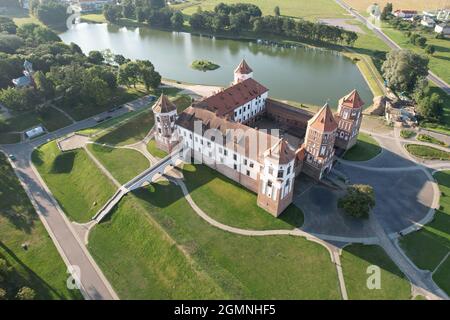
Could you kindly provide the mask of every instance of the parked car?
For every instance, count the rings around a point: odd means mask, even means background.
[[[15,161],[16,161],[16,157],[12,154],[8,154],[10,155],[8,156],[10,160]]]

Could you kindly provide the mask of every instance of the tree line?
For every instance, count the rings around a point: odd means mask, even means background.
[[[259,35],[274,35],[296,40],[318,42],[342,43],[352,46],[358,38],[357,33],[338,27],[304,20],[281,16],[279,10],[274,10],[277,14],[273,16],[263,16],[261,10],[257,5],[245,3],[229,4],[220,3],[211,11],[204,11],[199,7],[198,11],[189,17],[188,23],[193,31],[217,34],[229,34],[238,35],[244,33]],[[148,0],[135,1],[125,0],[118,4],[105,5],[103,13],[107,21],[114,23],[119,23],[121,18],[135,19],[139,22],[146,22],[152,26],[182,30],[184,23],[184,17],[181,12],[172,10],[165,5],[164,1]]]
[[[115,55],[110,52],[91,51],[86,57],[78,45],[72,43],[68,45],[63,43],[53,31],[45,27],[34,24],[25,24],[18,27],[8,28],[11,33],[0,34],[0,102],[12,110],[21,111],[44,108],[47,102],[51,102],[63,106],[74,108],[104,107],[114,102],[117,97],[121,95],[123,90],[120,86],[130,86],[142,83],[148,91],[152,88],[157,88],[161,81],[161,77],[150,61],[132,61],[120,55]],[[34,86],[20,88],[13,87],[12,79],[22,76],[24,60],[30,61],[36,71],[33,76]],[[4,25],[10,25],[13,20],[0,19],[0,30]],[[11,45],[11,38],[14,39],[15,44]]]
[[[152,26],[166,28],[172,28],[179,30],[183,27],[184,21],[184,15],[179,11],[174,11],[167,7],[164,0],[124,0],[117,4],[112,3],[104,6],[103,13],[106,20],[113,23],[118,23],[123,18],[135,20],[141,23],[145,22]]]
[[[68,4],[57,0],[29,0],[29,9],[30,13],[39,19],[43,23],[46,25],[59,28],[65,28],[66,24],[66,21],[69,16],[67,12]]]

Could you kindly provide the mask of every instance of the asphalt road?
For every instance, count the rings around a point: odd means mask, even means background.
[[[387,36],[381,29],[374,25],[363,16],[356,11],[350,6],[346,4],[341,0],[334,0],[358,20],[364,24],[370,29],[382,40],[392,49],[401,49],[401,47]],[[448,84],[443,80],[430,71],[429,70],[429,74],[427,78],[441,88],[442,90],[448,94],[450,94],[450,88]]]
[[[93,259],[81,240],[77,236],[73,229],[71,224],[53,196],[34,168],[31,161],[31,155],[34,149],[45,143],[76,131],[97,125],[98,117],[103,118],[107,116],[114,118],[129,112],[141,109],[150,104],[149,96],[126,104],[123,107],[112,112],[106,112],[91,118],[86,119],[30,141],[17,144],[0,146],[5,153],[14,155],[17,159],[13,164],[14,169],[40,216],[48,232],[52,238],[58,250],[67,266],[76,266],[80,271],[80,276],[81,291],[86,299],[105,300],[119,299],[113,289]]]

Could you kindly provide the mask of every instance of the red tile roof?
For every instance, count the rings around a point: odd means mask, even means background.
[[[365,103],[364,102],[359,95],[358,91],[356,89],[354,90],[346,96],[341,99],[340,99],[339,103],[347,107],[354,108],[358,108],[362,107]]]
[[[250,78],[225,89],[195,104],[195,107],[203,108],[211,111],[215,113],[219,116],[231,115],[237,107],[239,107],[249,102],[268,91],[268,89],[253,79]]]
[[[332,113],[328,104],[327,102],[313,118],[308,121],[308,126],[312,128],[321,132],[330,132],[336,130],[338,125],[337,124]]]
[[[253,71],[249,66],[245,60],[243,59],[236,69],[235,68],[235,73],[245,74],[249,74],[253,72]]]
[[[190,131],[194,131],[194,127],[195,121],[200,121],[202,130],[199,134],[203,134],[209,129],[218,130],[221,134],[223,139],[222,144],[227,147],[253,160],[261,162],[264,152],[273,146],[278,142],[279,138],[236,122],[225,119],[208,110],[190,106],[181,113],[176,121],[176,124]],[[216,143],[219,142],[216,136]]]
[[[157,113],[168,113],[172,111],[176,110],[176,106],[163,94],[162,93],[159,99],[158,99],[154,105],[153,104],[152,110]]]

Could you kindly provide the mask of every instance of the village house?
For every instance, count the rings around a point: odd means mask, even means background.
[[[395,10],[393,14],[396,17],[404,19],[411,19],[418,15],[418,12],[415,10]]]
[[[435,27],[434,31],[437,33],[441,34],[446,37],[450,37],[450,24],[449,24],[443,23],[445,24],[437,24]]]
[[[315,114],[269,98],[267,88],[253,79],[253,71],[244,59],[234,71],[234,80],[231,86],[193,104],[178,115],[175,107],[163,94],[153,106],[156,122],[155,140],[161,149],[171,152],[178,143],[190,151],[192,159],[209,166],[257,194],[257,204],[275,216],[280,215],[292,201],[295,179],[301,172],[319,181],[332,169],[336,149],[347,150],[355,144],[361,123],[363,102],[356,90],[341,99],[336,113],[326,104]],[[264,127],[277,130],[265,131]]]

